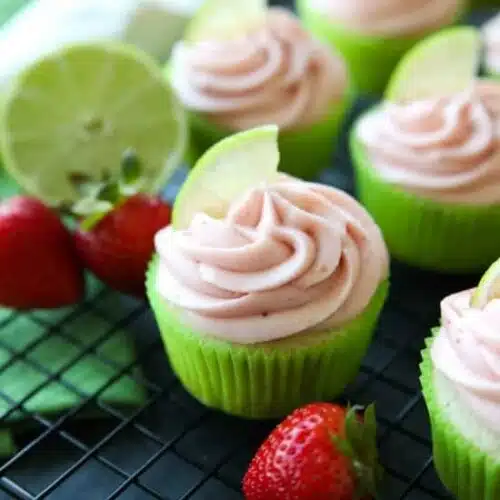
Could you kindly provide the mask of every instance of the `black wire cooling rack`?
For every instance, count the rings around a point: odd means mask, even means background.
[[[186,393],[170,370],[153,318],[146,304],[132,300],[101,287],[93,290],[86,302],[50,321],[38,313],[0,315],[0,349],[10,353],[8,361],[0,366],[0,377],[17,362],[39,374],[40,382],[19,400],[4,392],[0,382],[0,401],[9,408],[0,419],[0,430],[7,425],[7,417],[23,413],[23,426],[14,430],[18,452],[0,463],[0,500],[41,498],[83,500],[119,499],[124,500],[234,500],[241,499],[240,483],[249,461],[257,447],[276,422],[253,422],[227,416],[205,408]],[[419,386],[420,351],[431,326],[437,324],[440,299],[452,292],[472,286],[478,278],[445,276],[418,271],[394,262],[392,269],[392,289],[373,342],[356,380],[346,391],[344,400],[362,404],[376,401],[379,421],[379,446],[382,462],[387,472],[383,499],[429,500],[449,498],[433,469],[428,419]],[[106,384],[90,394],[84,393],[64,376],[78,361],[91,354],[113,371]],[[30,411],[30,403],[51,383],[61,384],[79,403],[68,411],[51,417]],[[130,379],[147,394],[145,404],[127,409],[105,401],[102,396],[109,387],[125,378]],[[54,336],[62,337],[73,346],[74,357],[53,370],[38,365],[31,353],[48,345]],[[135,343],[135,361],[120,365],[101,348],[119,331],[124,329]],[[334,168],[325,172],[321,180],[352,192],[353,185],[344,136]],[[28,321],[38,326],[39,335],[14,353],[3,335],[18,321]],[[90,314],[99,319],[89,342],[82,342],[70,335],[72,326]],[[182,174],[170,186],[167,195],[172,198]],[[353,117],[367,104],[360,103]]]

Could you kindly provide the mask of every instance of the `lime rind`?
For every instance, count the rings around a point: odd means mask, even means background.
[[[401,60],[392,74],[385,93],[385,100],[396,102],[404,102],[444,96],[460,92],[466,90],[474,80],[480,67],[482,42],[480,32],[476,28],[467,26],[457,26],[440,31],[424,39],[413,47]]]
[[[278,145],[278,136],[279,130],[276,125],[265,125],[232,135],[220,141],[210,148],[198,161],[180,190],[174,203],[172,216],[173,226],[177,229],[183,229],[188,227],[196,213],[204,213],[216,218],[220,218],[224,216],[230,203],[236,198],[252,187],[270,182],[277,178],[280,155]]]
[[[184,40],[189,43],[195,43],[207,40],[221,40],[238,38],[262,25],[265,20],[267,5],[267,0],[206,0],[186,28],[184,36]]]
[[[482,277],[478,285],[472,294],[470,304],[473,308],[484,308],[487,304],[487,303],[496,298],[500,298],[500,259],[497,259],[487,270]]]
[[[25,69],[7,91],[1,111],[0,142],[5,168],[24,190],[53,206],[75,202],[80,196],[68,178],[75,172],[97,180],[105,171],[112,174],[120,170],[120,159],[127,146],[136,150],[143,160],[143,191],[153,193],[159,192],[177,167],[181,164],[188,140],[187,117],[161,70],[150,56],[131,45],[108,41],[72,44],[47,55]],[[93,119],[98,132],[92,133]]]

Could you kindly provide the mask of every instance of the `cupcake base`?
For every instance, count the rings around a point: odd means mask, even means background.
[[[363,35],[349,30],[338,24],[333,22],[324,14],[310,7],[310,0],[296,0],[297,11],[304,24],[317,38],[331,46],[342,54],[347,63],[354,87],[360,94],[371,94],[378,95],[383,93],[392,72],[403,55],[414,45],[427,35],[410,36],[394,38]],[[462,17],[462,11],[457,18]]]
[[[484,271],[500,254],[500,205],[488,206],[479,206],[452,204],[443,204],[408,193],[384,181],[372,166],[367,156],[365,148],[356,137],[356,126],[351,134],[351,151],[356,176],[358,197],[372,215],[381,229],[391,254],[396,258],[411,265],[431,270],[455,273],[475,273]]]
[[[352,97],[349,93],[341,103],[336,103],[324,119],[313,125],[295,130],[280,130],[279,137],[280,161],[280,171],[308,180],[314,179],[322,170],[332,165],[333,156],[345,116],[353,101]],[[238,131],[230,130],[210,122],[208,119],[192,111],[190,115],[191,146],[188,157],[188,162],[192,166],[196,163],[197,159],[213,145],[225,137]]]
[[[421,382],[423,395],[427,406],[431,424],[433,447],[434,463],[437,473],[447,488],[460,500],[498,500],[500,496],[500,457],[496,459],[477,448],[474,442],[466,438],[454,425],[446,415],[437,398],[434,381],[434,371],[430,355],[431,339],[427,343],[427,348],[422,352],[423,360],[421,364]]]
[[[158,259],[154,257],[148,271],[147,282],[148,296],[157,321],[171,366],[187,390],[196,398],[207,406],[235,415],[247,418],[279,418],[308,402],[333,399],[341,393],[346,385],[354,379],[371,340],[374,328],[388,292],[388,281],[382,283],[364,312],[341,329],[327,332],[298,335],[278,341],[254,345],[234,344],[193,332],[182,322],[178,311],[173,310],[157,291],[156,282]]]

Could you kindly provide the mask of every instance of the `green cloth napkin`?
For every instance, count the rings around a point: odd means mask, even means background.
[[[101,304],[97,304],[98,309],[79,306],[54,310],[22,313],[0,308],[0,458],[8,456],[16,451],[13,436],[17,430],[23,430],[27,415],[19,411],[4,417],[12,406],[12,401],[18,402],[49,379],[50,374],[68,366],[59,377],[60,381],[52,381],[31,396],[23,406],[27,411],[42,414],[50,414],[63,412],[82,402],[82,398],[91,395],[103,387],[125,367],[130,365],[135,359],[134,344],[124,329],[111,330],[116,322],[126,314],[118,295],[109,290]],[[113,407],[137,406],[145,402],[145,392],[142,385],[128,374],[121,377],[101,394],[98,400]],[[0,200],[12,195],[20,190],[0,166]],[[92,300],[103,288],[96,280],[88,278],[87,300]],[[84,347],[98,342],[95,351],[76,361]]]

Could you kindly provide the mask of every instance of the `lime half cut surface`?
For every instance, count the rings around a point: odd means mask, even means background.
[[[491,300],[500,298],[500,259],[499,259],[493,263],[483,275],[477,287],[474,291],[471,298],[471,306],[475,308],[484,308]]]
[[[2,112],[0,140],[5,168],[24,190],[53,206],[73,202],[81,197],[74,179],[102,180],[105,176],[118,175],[124,155],[132,150],[141,164],[140,187],[145,192],[158,192],[182,160],[187,138],[187,125],[184,112],[154,61],[141,51],[127,45],[99,42],[74,45],[53,53],[27,68],[18,78],[7,94]]]

